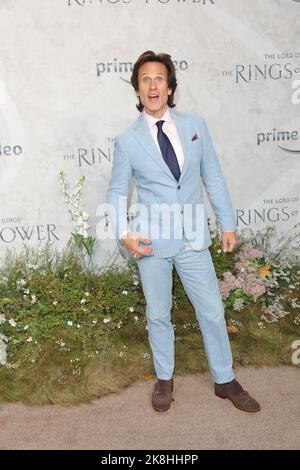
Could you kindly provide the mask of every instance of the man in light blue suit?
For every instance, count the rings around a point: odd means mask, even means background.
[[[147,51],[140,56],[134,66],[131,81],[139,101],[137,107],[141,115],[130,127],[117,138],[111,178],[106,198],[111,208],[110,217],[115,229],[117,240],[137,261],[146,302],[146,311],[149,337],[157,379],[152,397],[152,406],[157,411],[169,410],[172,401],[174,360],[174,330],[171,322],[172,294],[172,271],[174,265],[195,311],[203,338],[209,366],[215,383],[215,394],[222,398],[229,398],[237,408],[247,411],[260,411],[260,405],[242,387],[236,379],[232,368],[232,355],[225,322],[223,305],[216,275],[209,249],[211,242],[201,185],[202,180],[221,230],[224,252],[232,251],[237,244],[235,216],[226,184],[205,122],[202,118],[173,111],[174,95],[177,85],[175,69],[170,56]],[[133,177],[138,197],[136,206],[131,206],[128,214],[127,201],[130,182]]]

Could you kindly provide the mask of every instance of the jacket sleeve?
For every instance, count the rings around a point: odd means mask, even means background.
[[[131,165],[129,163],[128,159],[124,150],[121,146],[117,138],[113,159],[113,163],[111,177],[106,195],[106,201],[109,205],[109,217],[116,235],[117,241],[119,241],[122,234],[128,230],[127,205],[127,201],[130,181],[133,173]]]
[[[235,215],[230,198],[226,183],[219,163],[218,158],[211,140],[207,126],[204,120],[202,118],[202,148],[201,171],[202,179],[210,202],[214,211],[217,221],[220,225],[221,231],[235,231],[236,229]]]

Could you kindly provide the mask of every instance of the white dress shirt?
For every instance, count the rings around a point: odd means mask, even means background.
[[[151,134],[158,149],[161,152],[157,137],[158,132],[158,128],[156,122],[161,120],[165,121],[163,125],[163,131],[168,137],[172,145],[176,155],[179,165],[180,171],[182,171],[184,162],[184,153],[182,145],[171,113],[168,106],[165,113],[160,120],[151,116],[144,111],[143,112],[145,118],[150,130]]]

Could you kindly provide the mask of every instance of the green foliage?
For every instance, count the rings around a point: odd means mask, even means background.
[[[234,267],[235,263],[235,259],[236,251],[232,252],[228,252],[224,253],[222,248],[222,244],[219,230],[211,231],[211,238],[212,242],[209,248],[211,254],[215,269],[218,279],[221,279],[225,271],[229,271],[236,275],[237,269]]]
[[[128,271],[107,270],[100,276],[84,272],[71,247],[62,256],[63,260],[48,247],[48,253],[46,249],[34,259],[39,264],[33,264],[28,251],[15,258],[9,255],[3,268],[0,285],[0,312],[7,320],[0,324],[0,332],[9,339],[7,347],[9,361],[14,368],[37,362],[42,357],[44,342],[49,341],[58,349],[67,353],[80,349],[81,354],[94,356],[109,348],[119,334],[122,325],[139,320],[145,321],[144,312],[144,300],[139,281]]]

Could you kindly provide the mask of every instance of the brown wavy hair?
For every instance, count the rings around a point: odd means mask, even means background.
[[[139,88],[138,83],[138,73],[141,66],[148,62],[158,62],[162,63],[166,67],[168,75],[168,88],[172,90],[172,92],[168,98],[168,106],[172,108],[175,107],[174,101],[174,97],[175,91],[177,87],[177,83],[175,67],[172,60],[170,55],[165,53],[155,53],[152,51],[146,51],[138,58],[134,65],[133,70],[131,77],[131,84],[137,92]],[[142,112],[144,107],[139,98],[139,102],[136,106],[139,111]]]

